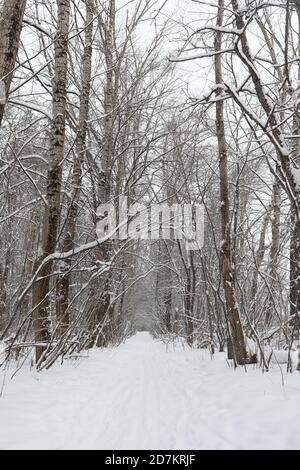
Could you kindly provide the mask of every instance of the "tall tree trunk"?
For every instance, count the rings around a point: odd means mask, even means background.
[[[8,97],[14,72],[15,65],[18,52],[23,19],[27,0],[5,0],[0,14],[0,128],[3,119],[6,101]]]
[[[221,99],[216,104],[216,126],[219,154],[220,190],[222,241],[221,254],[221,267],[224,293],[225,293],[227,315],[230,325],[235,358],[237,364],[241,365],[245,364],[247,356],[244,335],[241,323],[234,287],[234,268],[232,262],[232,254],[230,228],[230,213],[229,200],[228,177],[228,167],[227,148],[224,121],[224,105]],[[215,76],[217,85],[223,84],[222,69],[222,60],[220,52],[222,41],[222,33],[219,31],[215,33],[214,49],[216,53],[215,58]],[[223,24],[224,6],[224,0],[219,0],[218,4],[217,27],[221,29]]]
[[[79,121],[75,144],[75,151],[72,181],[73,192],[71,202],[65,224],[65,232],[62,245],[62,249],[65,253],[74,249],[74,242],[82,182],[82,164],[85,156],[86,148],[87,123],[89,112],[89,105],[91,86],[92,58],[93,24],[94,0],[87,0],[86,5],[85,38],[85,42],[82,60],[81,92],[80,99]],[[62,335],[67,329],[69,325],[69,314],[68,310],[69,302],[69,295],[71,272],[70,274],[71,264],[67,259],[62,267],[64,274],[59,278],[57,286],[57,294],[56,313],[59,326],[59,335]]]
[[[9,274],[11,258],[11,250],[9,245],[5,255],[4,263],[0,263],[0,333],[4,329],[7,318],[7,310],[8,312],[7,303],[7,290],[8,286],[7,283]]]
[[[101,162],[101,169],[99,185],[99,201],[101,205],[109,202],[111,197],[112,181],[112,169],[114,157],[114,107],[115,103],[114,72],[114,58],[115,36],[115,17],[116,13],[115,0],[110,0],[108,10],[107,23],[105,26],[105,42],[104,46],[106,66],[106,76],[104,92],[104,139],[103,152]],[[102,293],[97,311],[96,321],[99,326],[107,316],[111,314],[110,300],[111,271],[109,271],[104,282]],[[112,255],[112,243],[110,239],[99,246],[97,257],[103,263],[109,263]],[[109,340],[108,329],[104,328],[102,337],[97,336],[98,342],[97,346],[104,346]]]
[[[193,250],[188,253],[187,269],[186,271],[187,275],[185,293],[185,317],[186,327],[187,341],[190,346],[192,346],[194,342],[194,308],[195,300],[196,278],[196,273],[194,263],[193,254]]]
[[[1,260],[0,258],[0,334],[5,328],[6,324],[9,319],[9,278],[10,274],[13,270],[12,262],[13,260],[13,253],[12,253],[15,241],[14,237],[13,228],[13,223],[12,219],[8,219],[6,229],[7,231],[5,235],[1,241],[0,239],[0,248],[3,249],[3,255]],[[11,213],[15,210],[15,199],[13,194],[9,193],[7,197],[7,202],[8,212]]]
[[[109,0],[108,20],[105,30],[105,42],[104,47],[105,51],[106,71],[106,77],[104,93],[104,113],[105,117],[104,124],[104,142],[103,153],[101,161],[101,169],[99,189],[99,197],[100,203],[105,203],[109,202],[111,194],[111,187],[112,165],[114,153],[114,96],[115,92],[114,87],[114,50],[115,28],[115,0]]]
[[[66,113],[67,83],[68,48],[68,39],[70,12],[70,0],[57,0],[58,9],[57,30],[55,41],[54,62],[53,97],[53,111],[50,142],[50,166],[47,183],[47,205],[44,216],[43,231],[43,253],[38,259],[35,266],[36,270],[43,263],[46,257],[54,252],[56,247],[61,209],[61,198],[62,166],[64,157]],[[33,300],[34,316],[33,321],[35,336],[35,340],[38,344],[36,348],[36,359],[37,363],[41,360],[45,347],[44,343],[48,343],[49,337],[48,319],[49,301],[50,277],[52,270],[53,262],[51,261],[44,265],[39,274],[40,280],[35,283],[33,290]]]
[[[171,316],[172,302],[172,294],[171,285],[172,279],[170,271],[167,266],[170,260],[170,255],[171,243],[167,240],[163,240],[159,239],[158,242],[157,263],[161,265],[157,273],[156,287],[158,304],[159,312],[162,318],[162,323],[163,329],[168,332],[172,331],[172,320]]]
[[[299,338],[300,322],[300,221],[292,204],[291,206],[291,228],[290,251],[290,314],[295,317],[292,322],[294,329]],[[300,166],[300,139],[296,138],[292,146],[292,152],[294,160],[299,168]],[[294,133],[299,136],[300,128],[300,116],[299,93],[296,105],[296,110],[294,118]],[[298,48],[298,55],[300,50],[300,2],[294,1],[298,17],[298,29],[299,33]],[[300,79],[300,65],[298,65],[298,82]]]
[[[292,214],[292,227],[290,245],[290,314],[294,316],[292,323],[299,330],[300,306],[300,264],[298,260],[300,260],[300,223]]]
[[[279,287],[278,280],[278,257],[280,246],[280,218],[281,210],[280,212],[281,198],[281,188],[279,179],[276,179],[273,185],[272,217],[271,220],[271,229],[272,239],[270,251],[269,271],[270,277],[270,290],[268,298],[268,305],[267,305],[265,321],[268,327],[271,323],[272,319],[274,310],[274,302],[276,298],[276,293]]]

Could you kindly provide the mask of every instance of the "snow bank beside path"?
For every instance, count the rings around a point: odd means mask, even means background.
[[[0,403],[0,449],[200,449],[300,449],[300,374],[282,375],[279,368],[274,366],[271,372],[264,374],[253,366],[249,366],[246,373],[242,367],[235,371],[227,366],[224,355],[218,354],[213,361],[204,351],[169,347],[151,338],[148,334],[140,333],[116,349],[103,351],[92,351],[89,358],[76,363],[55,366],[50,371],[39,374],[24,369],[11,381],[9,372],[0,371],[1,385],[5,379],[5,385]],[[282,377],[285,383],[283,388]]]

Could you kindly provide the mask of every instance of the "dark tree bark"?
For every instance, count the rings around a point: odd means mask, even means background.
[[[18,52],[23,19],[27,0],[5,0],[0,14],[0,128],[3,119],[6,101],[8,97],[13,77]]]
[[[92,58],[93,24],[93,20],[94,0],[87,0],[86,5],[85,42],[82,60],[81,90],[78,128],[75,143],[75,151],[72,181],[72,185],[73,191],[70,205],[65,223],[64,239],[62,245],[62,251],[68,252],[74,249],[74,242],[82,182],[82,164],[85,158],[86,148],[87,122],[89,114],[89,105],[91,86]],[[63,267],[64,274],[59,278],[57,286],[57,294],[56,313],[59,326],[59,336],[65,333],[69,326],[69,296],[71,273],[70,274],[71,265],[71,261],[67,259]]]
[[[37,269],[44,261],[48,256],[55,252],[61,211],[61,195],[62,173],[65,143],[66,121],[67,77],[68,53],[68,39],[70,12],[70,0],[58,0],[58,13],[57,30],[54,55],[55,56],[54,67],[53,92],[53,111],[50,142],[50,165],[47,184],[47,206],[44,214],[43,233],[43,253],[36,262],[35,268]],[[33,290],[33,300],[34,316],[33,320],[35,336],[35,340],[38,344],[36,348],[36,359],[37,363],[41,360],[45,349],[45,345],[49,340],[49,323],[48,321],[49,307],[50,276],[52,271],[53,262],[51,260],[42,267],[40,274],[40,280],[35,283]]]
[[[107,20],[104,26],[104,50],[106,66],[106,77],[104,91],[104,140],[103,151],[101,161],[101,168],[98,191],[99,203],[104,204],[110,201],[112,190],[112,170],[114,159],[114,119],[115,97],[116,92],[115,87],[114,58],[115,36],[115,19],[116,11],[115,0],[110,0],[107,13]],[[97,346],[105,346],[109,341],[109,319],[113,311],[110,304],[111,274],[111,269],[107,274],[102,288],[102,292],[97,310],[95,320],[97,326],[101,325],[106,318],[105,324],[102,328],[103,332],[100,336],[96,334],[94,339],[97,341]],[[97,256],[98,260],[104,263],[109,263],[112,255],[112,243],[110,239],[99,246]]]
[[[226,303],[226,311],[231,331],[233,348],[236,362],[240,365],[245,364],[247,355],[244,336],[234,288],[234,270],[232,262],[232,252],[230,228],[230,207],[228,181],[228,166],[227,147],[224,122],[224,105],[221,99],[216,102],[216,125],[219,153],[220,190],[221,216],[222,244],[220,256],[222,277]],[[223,84],[222,69],[222,59],[220,54],[222,39],[222,33],[219,31],[215,33],[214,48],[216,53],[215,58],[215,76],[217,85]],[[224,10],[224,0],[219,0],[218,5],[217,26],[222,29]]]

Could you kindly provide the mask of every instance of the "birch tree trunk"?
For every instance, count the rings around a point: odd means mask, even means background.
[[[50,142],[50,166],[47,183],[47,206],[44,214],[43,233],[43,252],[37,261],[35,267],[38,268],[48,255],[54,252],[56,247],[61,208],[61,200],[62,166],[64,157],[65,139],[67,84],[68,46],[68,39],[70,12],[70,0],[57,0],[58,7],[57,30],[55,41],[54,73],[53,86],[53,111]],[[45,347],[44,343],[48,343],[49,337],[48,319],[49,301],[50,277],[52,270],[53,262],[49,261],[42,269],[39,276],[40,280],[35,283],[33,290],[33,302],[34,314],[33,323],[36,343],[38,344],[36,348],[36,359],[37,363],[41,360]]]
[[[230,215],[228,177],[228,166],[227,147],[224,122],[224,105],[221,99],[216,102],[216,129],[218,142],[219,154],[220,187],[221,209],[222,244],[220,256],[223,287],[225,295],[227,315],[230,325],[235,359],[238,365],[242,365],[246,363],[246,349],[244,335],[241,323],[234,287],[234,268],[232,262],[232,253],[230,229]],[[223,84],[222,67],[222,60],[220,52],[222,41],[222,35],[221,31],[216,31],[214,45],[215,53],[215,77],[217,85]],[[221,29],[223,24],[224,6],[224,0],[219,0],[218,4],[217,27]]]
[[[106,76],[104,94],[104,113],[105,117],[104,122],[104,144],[103,153],[101,161],[101,170],[99,188],[99,197],[100,203],[106,203],[110,200],[111,192],[111,178],[114,149],[114,66],[114,56],[113,52],[114,48],[115,28],[115,0],[109,0],[108,20],[105,29],[105,42],[104,46],[105,50],[106,72]]]
[[[78,127],[75,144],[75,151],[72,182],[73,193],[65,224],[65,232],[61,250],[65,252],[71,251],[74,247],[75,232],[78,214],[82,181],[82,164],[85,158],[86,148],[87,122],[89,114],[89,105],[91,86],[92,60],[93,24],[94,0],[87,0],[86,5],[85,36],[85,42],[82,60],[82,66],[81,87],[79,117]],[[57,294],[56,313],[59,326],[59,334],[61,335],[68,329],[69,323],[69,314],[68,310],[69,302],[69,293],[71,273],[70,274],[71,265],[71,261],[67,259],[61,269],[65,272],[58,281],[57,290]]]
[[[1,126],[4,114],[5,106],[9,93],[14,72],[15,65],[18,52],[23,19],[27,0],[4,0],[3,8],[0,12],[0,128]]]
[[[104,46],[106,66],[106,75],[104,93],[104,141],[98,192],[100,204],[104,204],[109,202],[111,197],[112,181],[111,183],[113,162],[114,156],[114,107],[115,97],[114,58],[115,36],[115,17],[116,13],[115,0],[110,0],[107,15],[107,22],[104,33],[105,37],[105,42]],[[98,325],[102,323],[105,318],[108,319],[110,315],[110,295],[111,271],[109,271],[104,282],[101,298],[97,311],[95,320]],[[97,257],[100,261],[109,263],[111,258],[112,250],[112,242],[108,240],[99,246]],[[109,339],[107,329],[103,328],[103,333],[101,336],[97,335],[97,346],[102,346],[106,344]]]

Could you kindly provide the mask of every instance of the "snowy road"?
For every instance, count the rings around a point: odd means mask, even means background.
[[[223,355],[219,355],[212,361],[204,351],[175,348],[171,347],[166,352],[166,346],[145,333],[140,333],[115,350],[93,351],[87,360],[53,367],[49,372],[39,374],[23,369],[11,382],[9,373],[0,372],[1,385],[5,381],[3,395],[0,401],[0,449],[27,449],[251,449],[271,448],[300,449],[300,377],[298,373],[286,376],[284,372],[285,386],[282,388],[280,371],[276,368],[268,374],[263,374],[251,366],[246,374],[243,369],[235,371],[227,366]]]

